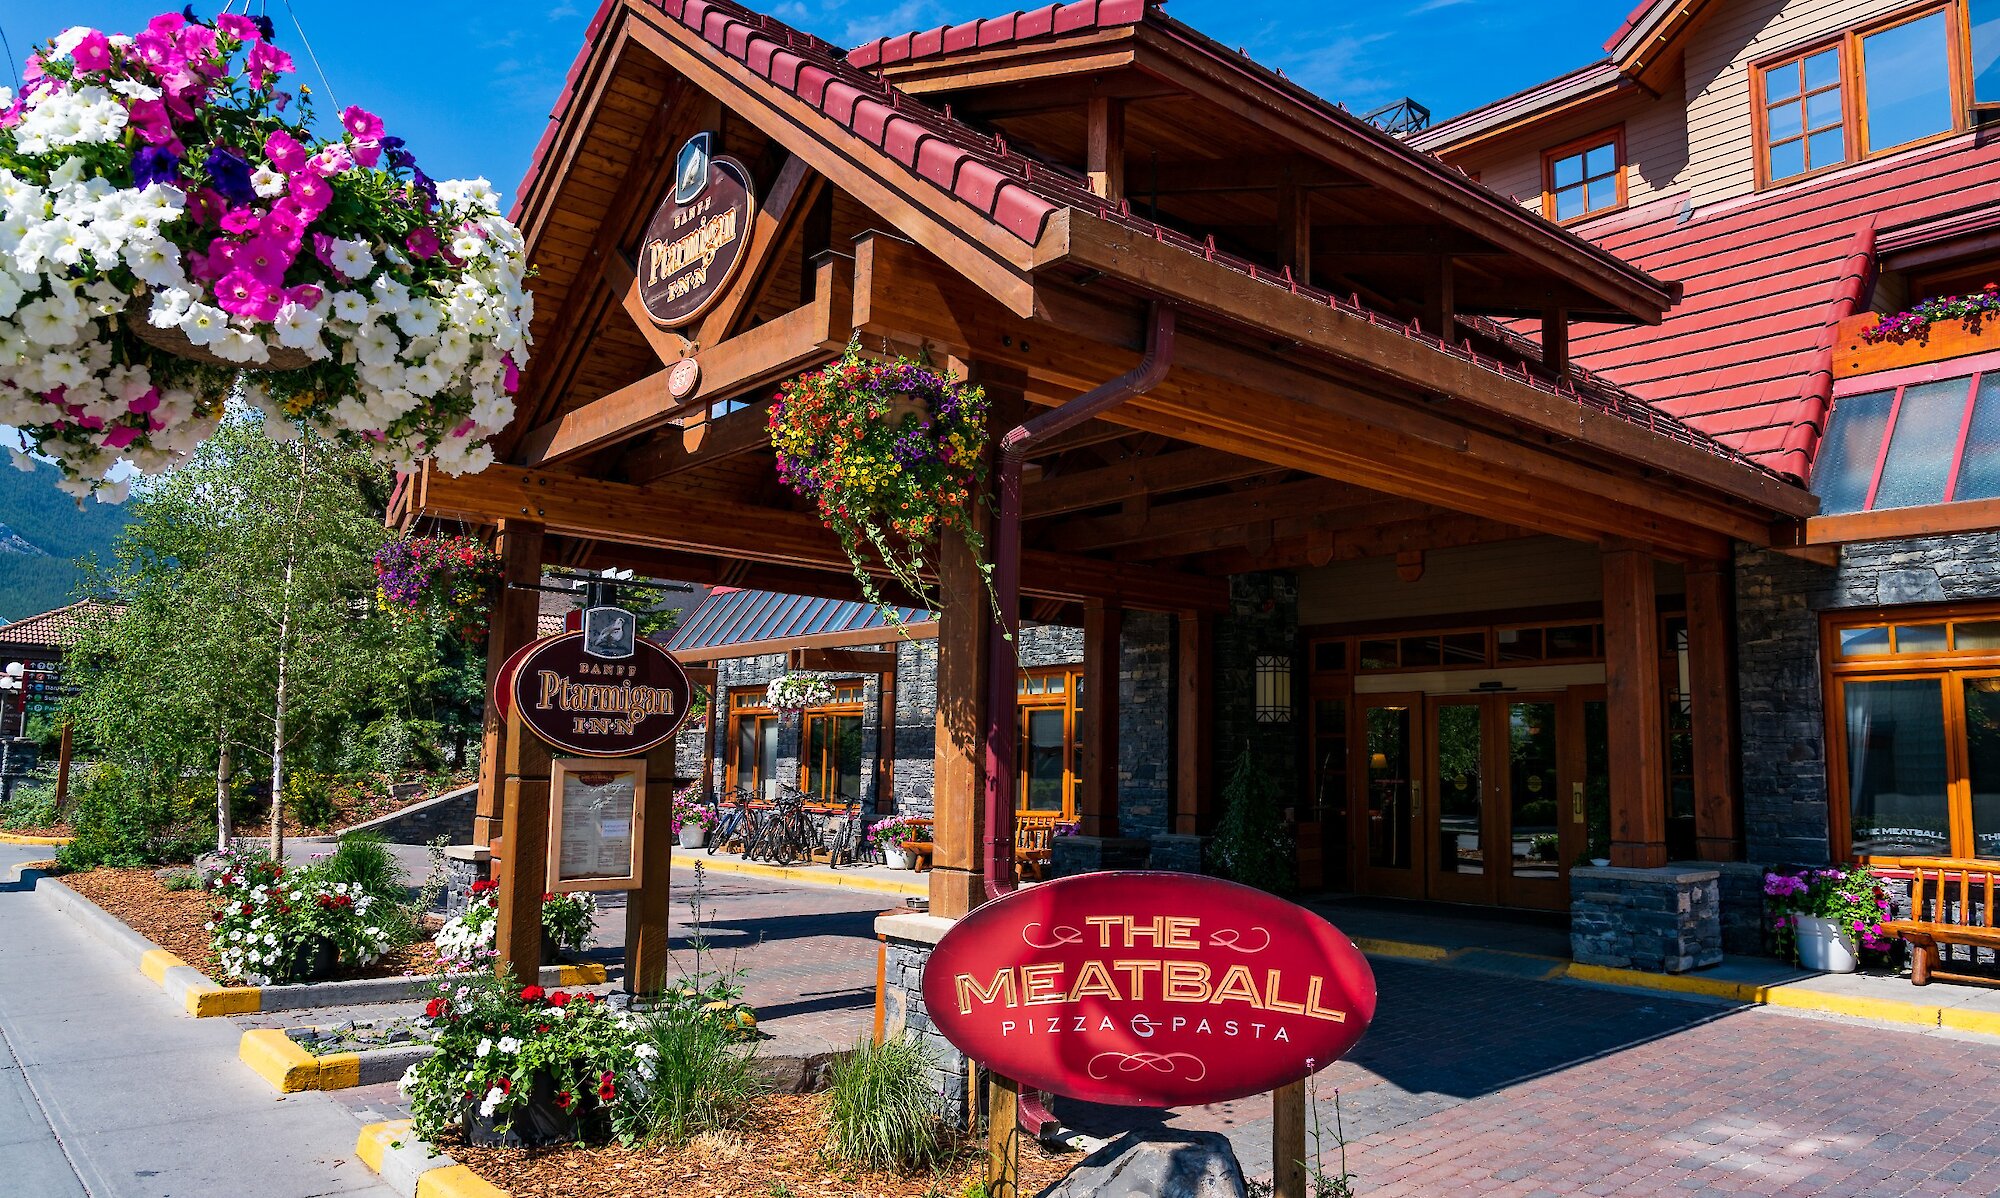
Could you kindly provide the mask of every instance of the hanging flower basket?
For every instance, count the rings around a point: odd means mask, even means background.
[[[382,609],[411,615],[434,614],[443,617],[456,634],[469,643],[484,641],[493,594],[501,575],[500,557],[476,538],[462,536],[404,537],[388,540],[373,558],[377,579],[377,603]]]
[[[430,460],[454,474],[484,468],[492,459],[484,440],[510,421],[532,317],[520,239],[485,180],[433,182],[373,113],[348,106],[325,138],[317,135],[308,88],[291,95],[276,85],[294,66],[263,19],[225,13],[209,24],[168,12],[132,37],[73,27],[29,58],[20,94],[0,87],[0,420],[61,466],[63,490],[116,501],[126,488],[106,478],[121,458],[150,475],[183,460],[214,431],[231,392],[263,411],[281,440],[292,425],[360,444],[399,470]]]
[[[834,688],[830,680],[820,675],[797,673],[782,675],[772,680],[766,687],[766,701],[768,706],[778,711],[799,711],[830,703],[834,697]]]
[[[900,612],[880,596],[873,573],[883,569],[931,611],[940,608],[925,579],[935,575],[934,552],[941,534],[961,537],[983,563],[987,548],[974,523],[975,505],[985,489],[988,401],[981,387],[953,380],[924,363],[900,357],[892,361],[869,361],[852,342],[839,360],[784,383],[770,411],[769,424],[780,480],[816,504],[821,519],[837,536],[866,597],[900,627]]]

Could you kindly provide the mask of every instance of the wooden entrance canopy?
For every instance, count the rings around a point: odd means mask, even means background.
[[[535,361],[495,468],[455,479],[432,471],[399,490],[399,518],[442,517],[513,529],[539,560],[846,598],[855,586],[831,533],[775,480],[764,421],[776,381],[835,356],[852,337],[868,351],[925,352],[987,387],[999,432],[1135,367],[1152,303],[1174,307],[1180,325],[1173,367],[1156,387],[1036,451],[1025,484],[1024,616],[1084,623],[1085,613],[1130,608],[1177,613],[1186,627],[1225,607],[1227,575],[1545,534],[1601,543],[1632,620],[1646,617],[1650,560],[1722,563],[1738,543],[1791,545],[1816,499],[1566,360],[1570,320],[1657,322],[1674,290],[1138,3],[1095,45],[1087,87],[1042,57],[1016,78],[1005,61],[931,62],[903,88],[850,62],[845,52],[736,5],[708,0],[607,0],[595,19],[516,206],[536,275]],[[646,221],[671,182],[676,148],[702,130],[750,168],[761,197],[743,269],[719,303],[693,325],[660,329],[639,305],[632,266]],[[947,752],[975,753],[978,704],[977,629],[959,634],[940,626],[941,688],[964,696],[940,742],[939,790],[965,782],[944,766]],[[972,873],[970,850],[940,793],[938,873]],[[666,370],[686,356],[700,365],[700,390],[676,402]],[[946,554],[946,596],[978,586],[971,564]],[[1623,701],[1613,660],[1613,705],[1659,703],[1637,673]],[[1636,823],[1619,842],[1652,847],[1660,838]],[[1626,648],[1636,672],[1652,643],[1635,635]],[[1180,782],[1184,806],[1206,779]]]

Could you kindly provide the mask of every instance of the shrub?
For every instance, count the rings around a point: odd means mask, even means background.
[[[1291,830],[1286,825],[1269,771],[1257,763],[1248,749],[1238,756],[1222,792],[1224,808],[1212,847],[1214,862],[1224,877],[1274,893],[1289,893],[1296,885],[1296,854]]]
[[[75,839],[60,849],[56,857],[63,870],[82,871],[100,867],[131,868],[187,862],[214,843],[213,795],[200,780],[180,781],[151,779],[136,771],[106,762],[76,772],[68,813]]]
[[[325,864],[329,878],[333,881],[358,884],[366,894],[399,902],[406,894],[406,878],[402,868],[388,848],[385,840],[375,833],[354,833],[341,837]]]
[[[37,776],[17,784],[10,802],[0,810],[0,828],[41,828],[55,825],[57,821],[54,784],[52,780]]]
[[[333,802],[332,780],[325,774],[316,770],[301,768],[292,770],[285,777],[284,792],[286,810],[300,826],[308,828],[324,828],[332,822],[336,814]]]
[[[736,1038],[728,1027],[698,1010],[669,1006],[643,1020],[634,1050],[639,1091],[634,1099],[641,1106],[637,1117],[649,1136],[668,1145],[680,1145],[703,1133],[737,1127],[763,1091],[749,1053],[731,1049]]]
[[[913,1171],[930,1167],[941,1160],[949,1148],[949,1135],[942,1121],[941,1103],[932,1062],[921,1044],[907,1036],[878,1043],[862,1041],[852,1053],[836,1062],[831,1070],[828,1112],[831,1154],[845,1165],[875,1171]]]

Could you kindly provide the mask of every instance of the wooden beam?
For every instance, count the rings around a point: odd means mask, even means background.
[[[1197,448],[1152,455],[1120,454],[1116,465],[1043,479],[1024,488],[1025,517],[1035,519],[1114,504],[1139,495],[1155,496],[1241,480],[1270,472],[1270,464],[1220,451]],[[1117,429],[1124,436],[1129,430]]]
[[[1086,148],[1087,172],[1092,192],[1114,205],[1125,197],[1126,161],[1124,103],[1121,99],[1094,95],[1086,100]]]
[[[1116,604],[1094,599],[1085,604],[1083,627],[1083,674],[1086,699],[1083,705],[1082,770],[1078,808],[1081,835],[1111,837],[1119,836],[1119,685],[1122,612]]]
[[[1313,233],[1310,194],[1298,185],[1288,183],[1281,186],[1278,193],[1279,205],[1278,222],[1281,262],[1290,269],[1293,280],[1303,286],[1311,286],[1312,274]]]
[[[480,769],[473,825],[474,844],[487,845],[501,831],[507,727],[490,700],[500,667],[512,653],[536,638],[540,593],[529,588],[539,584],[544,555],[544,529],[530,520],[500,520],[494,547],[500,559],[501,578],[490,609],[487,641]]]
[[[669,428],[623,455],[619,468],[626,480],[638,485],[647,485],[769,446],[768,400],[713,420],[690,422],[677,431]]]
[[[1633,549],[1609,549],[1602,554],[1610,777],[1611,860],[1614,867],[1655,868],[1667,865],[1664,736],[1654,561],[1644,553]]]
[[[830,257],[822,263],[813,302],[695,355],[702,372],[698,392],[686,402],[675,402],[668,391],[668,370],[663,370],[564,414],[522,436],[513,458],[518,465],[545,466],[623,441],[746,390],[768,383],[835,355],[845,343],[851,314],[851,289],[845,261]]]
[[[710,661],[804,651],[833,651],[853,647],[874,647],[906,639],[912,641],[934,639],[938,634],[938,622],[934,619],[909,625],[905,631],[877,628],[782,637],[688,650],[678,650],[676,655],[686,661]]]
[[[498,465],[458,478],[428,469],[418,481],[417,509],[431,516],[491,525],[507,518],[543,522],[551,532],[594,540],[848,573],[852,568],[833,535],[812,514],[746,504],[703,492],[656,489]],[[1226,605],[1226,583],[1219,579],[1030,549],[1024,552],[1023,588],[1025,595],[1074,601],[1125,596],[1128,605],[1151,611],[1218,610]]]
[[[875,650],[828,648],[793,648],[788,655],[789,668],[793,670],[864,675],[890,673],[897,669],[897,653],[893,650]]]
[[[621,250],[604,256],[602,269],[607,286],[618,299],[622,309],[647,342],[660,362],[669,365],[693,353],[694,345],[681,333],[661,327],[646,309],[641,295],[635,262]]]
[[[2000,499],[1979,499],[1942,504],[1812,517],[1805,520],[1804,540],[1807,546],[1837,546],[1844,543],[2000,530]]]
[[[825,186],[825,178],[812,172],[802,159],[789,155],[773,180],[758,209],[746,257],[727,288],[699,324],[693,338],[696,347],[720,344],[736,329],[755,296],[766,271],[792,239],[802,215],[810,209]]]
[[[1182,613],[1178,616],[1175,646],[1178,673],[1175,711],[1174,832],[1185,835],[1201,834],[1211,827],[1212,770],[1214,618],[1201,613]]]
[[[1730,861],[1742,858],[1740,787],[1737,780],[1737,712],[1735,700],[1732,604],[1729,597],[1734,573],[1725,561],[1690,565],[1685,573],[1688,616],[1689,689],[1697,854],[1701,860]]]
[[[1347,484],[1317,478],[1170,504],[1156,504],[1138,512],[1083,519],[1071,518],[1050,529],[1041,542],[1051,548],[1072,551],[1095,551],[1131,543],[1177,537],[1191,533],[1228,528],[1290,516],[1309,516],[1368,496]]]
[[[1568,379],[1570,374],[1569,313],[1561,307],[1544,308],[1541,318],[1540,347],[1544,369],[1560,378]]]
[[[1288,182],[1296,186],[1313,189],[1359,185],[1353,174],[1329,163],[1316,162],[1296,156],[1279,155],[1242,158],[1218,158],[1148,165],[1132,179],[1136,191],[1149,194],[1155,191],[1162,196],[1272,190]]]

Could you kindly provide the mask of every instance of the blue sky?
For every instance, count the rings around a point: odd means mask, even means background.
[[[552,0],[538,4],[452,0],[289,0],[338,100],[377,110],[434,177],[487,176],[510,201],[597,0]],[[1173,16],[1285,73],[1303,85],[1360,112],[1409,94],[1443,118],[1592,61],[1630,8],[1630,0],[1385,0],[1355,6],[1307,0],[1247,4],[1239,0],[1171,0]],[[789,22],[844,46],[879,36],[1006,12],[1020,0],[750,0]],[[129,32],[169,5],[118,0],[0,0],[0,23],[18,65],[29,49],[73,23]],[[279,44],[295,55],[304,80],[319,90],[320,82],[284,5],[252,0],[253,11],[267,11],[279,25]]]

